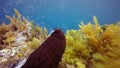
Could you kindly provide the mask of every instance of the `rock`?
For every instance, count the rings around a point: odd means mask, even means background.
[[[21,68],[58,68],[58,65],[61,60],[63,54],[66,46],[66,43],[64,33],[59,29],[55,29],[55,30],[51,35],[51,36],[46,39],[43,43],[43,44],[40,45],[28,58],[26,62]]]

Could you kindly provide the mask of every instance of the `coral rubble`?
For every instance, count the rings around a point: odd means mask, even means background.
[[[9,68],[13,67],[21,60],[22,60],[30,55],[30,53],[31,53],[46,39],[48,35],[47,29],[45,28],[43,29],[37,26],[34,26],[32,21],[28,21],[27,19],[21,17],[21,14],[15,9],[14,9],[16,16],[10,17],[12,16],[6,16],[10,21],[10,23],[8,24],[3,23],[0,27],[0,68]]]
[[[58,65],[61,60],[62,56],[62,55],[64,52],[66,45],[64,33],[59,29],[55,29],[55,30],[51,35],[51,36],[46,39],[41,45],[42,46],[37,47],[39,48],[35,50],[28,58],[26,62],[21,68],[58,68]]]

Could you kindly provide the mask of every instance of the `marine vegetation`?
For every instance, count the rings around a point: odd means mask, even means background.
[[[28,57],[47,37],[48,36],[48,32],[46,28],[42,28],[38,26],[34,25],[33,21],[28,21],[25,17],[21,17],[21,14],[15,9],[14,8],[15,14],[15,16],[6,16],[6,18],[8,18],[10,22],[9,24],[5,24],[4,21],[2,25],[1,23],[0,30],[0,68],[11,68],[15,66],[18,62]]]
[[[59,64],[58,68],[115,68],[113,67],[119,68],[120,66],[120,22],[115,23],[113,24],[99,25],[97,18],[94,15],[93,18],[93,23],[89,22],[86,24],[85,25],[83,21],[79,24],[78,23],[79,29],[73,30],[75,29],[69,30],[67,30],[65,35],[66,41],[66,46],[65,51],[61,59],[61,61]],[[14,8],[15,14],[15,16],[6,16],[10,21],[10,23],[6,25],[4,21],[0,26],[0,68],[12,68],[18,64],[21,61],[25,59],[33,52],[39,48],[39,47],[48,36],[49,39],[48,34],[48,32],[46,28],[44,28],[34,25],[33,21],[30,21],[25,18],[26,17],[21,17],[21,14],[15,9]],[[58,58],[49,57],[47,56],[48,54],[52,55],[49,53],[45,53],[46,56],[43,58],[47,58],[45,57],[55,60]],[[55,51],[56,53],[51,56],[53,56],[59,52],[62,52],[60,51]],[[54,50],[53,48],[49,51],[54,52]],[[55,34],[55,37],[59,38],[61,37],[57,37]],[[56,40],[52,40],[50,41],[54,41]],[[57,45],[59,44],[57,43],[56,43]],[[52,46],[54,46],[53,44]],[[58,50],[60,50],[59,48]],[[42,53],[41,51],[40,53]]]
[[[61,62],[60,63],[60,68],[115,68],[113,67],[119,68],[120,66],[120,22],[113,24],[104,25],[100,26],[97,19],[94,15],[93,18],[93,20],[94,24],[93,24],[89,22],[86,24],[83,23],[83,20],[79,25],[78,24],[79,28],[78,30],[67,30],[66,33],[66,49],[63,57]]]

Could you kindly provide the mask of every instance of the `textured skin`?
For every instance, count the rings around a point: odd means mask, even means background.
[[[39,48],[35,50],[28,58],[26,62],[22,67],[23,68],[58,68],[58,65],[61,60],[63,54],[66,46],[65,37],[63,32],[59,29],[55,29],[55,30],[51,35],[51,36],[46,39],[40,47],[37,47]]]

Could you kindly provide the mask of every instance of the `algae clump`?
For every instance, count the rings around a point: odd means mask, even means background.
[[[94,16],[93,15],[93,20],[94,24],[93,24],[90,22],[89,22],[86,24],[82,23],[84,22],[82,20],[81,23],[77,26],[81,27],[77,30],[67,30],[66,35],[66,50],[63,57],[61,62],[60,65],[63,65],[64,63],[64,68],[71,68],[67,65],[70,65],[71,67],[74,66],[73,68],[112,68],[114,67],[119,68],[120,66],[120,41],[119,43],[120,39],[120,22],[113,24],[103,25],[99,25],[97,18]]]
[[[25,17],[21,17],[21,15],[18,10],[14,9],[15,13],[15,16],[7,16],[6,14],[6,18],[8,18],[10,22],[9,24],[5,24],[4,21],[2,25],[0,25],[0,68],[11,68],[15,65],[20,61],[28,57],[47,37],[48,35],[47,29],[45,28],[40,27],[36,25],[33,25],[33,21],[28,21]]]

